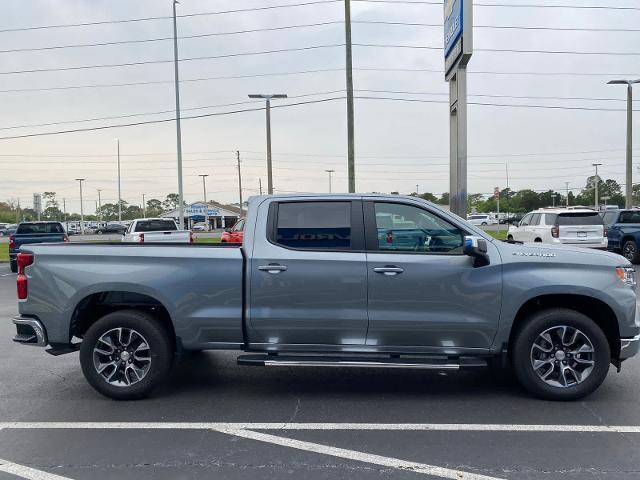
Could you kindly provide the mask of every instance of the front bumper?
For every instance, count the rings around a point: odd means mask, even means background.
[[[620,354],[620,360],[624,360],[632,357],[638,354],[640,347],[640,335],[636,335],[635,337],[627,338],[620,338],[621,345]]]
[[[27,345],[42,347],[47,347],[48,341],[46,331],[41,322],[34,318],[20,315],[13,318],[13,322],[16,326],[17,332],[13,339],[15,342]]]

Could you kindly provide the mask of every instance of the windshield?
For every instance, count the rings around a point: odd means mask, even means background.
[[[173,231],[177,230],[177,226],[173,220],[145,220],[136,222],[135,232],[144,232],[167,231]]]
[[[603,218],[597,213],[599,212],[579,212],[563,213],[558,215],[558,219],[556,221],[557,225],[563,226],[580,225],[603,225]]]

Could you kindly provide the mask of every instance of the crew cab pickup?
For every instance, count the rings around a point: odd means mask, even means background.
[[[55,243],[68,242],[69,239],[64,227],[61,222],[48,222],[23,222],[18,225],[15,233],[10,235],[9,240],[9,247],[10,269],[14,274],[18,271],[17,258],[18,252],[22,246],[37,243]]]
[[[122,239],[123,242],[144,243],[193,243],[193,237],[191,231],[178,230],[175,220],[170,219],[160,218],[146,218],[144,219],[135,219],[129,226]]]
[[[618,367],[639,351],[640,322],[637,316],[634,269],[625,258],[606,252],[563,246],[499,242],[457,216],[417,198],[393,195],[328,195],[259,196],[250,198],[243,246],[156,244],[80,244],[28,246],[18,257],[19,316],[15,318],[17,342],[45,347],[54,355],[80,350],[80,365],[87,380],[98,392],[115,399],[133,399],[148,395],[168,378],[173,363],[184,350],[240,350],[239,364],[256,366],[361,367],[447,370],[511,364],[521,384],[532,394],[549,399],[576,399],[593,392],[605,379],[611,362]]]
[[[621,254],[628,260],[633,263],[640,263],[640,209],[630,209],[626,210],[618,209],[607,210],[603,215],[604,226],[608,229],[609,240],[608,245],[609,251]]]

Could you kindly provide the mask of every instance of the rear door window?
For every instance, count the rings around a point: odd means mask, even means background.
[[[558,219],[558,225],[563,226],[567,226],[598,225],[603,225],[603,219],[598,213],[594,211],[595,212],[577,212],[563,213],[559,214]]]
[[[24,224],[20,224],[17,229],[16,234],[61,234],[65,233],[63,226],[59,223],[28,223]]]
[[[634,224],[640,223],[640,211],[625,211],[620,213],[619,223]]]
[[[275,243],[289,248],[319,250],[348,250],[352,248],[352,203],[348,201],[324,202],[305,201],[307,202],[284,202],[278,204],[275,231]]]
[[[142,221],[139,221],[136,223],[135,232],[145,232],[168,231],[173,231],[177,230],[175,222],[171,220],[146,220]]]

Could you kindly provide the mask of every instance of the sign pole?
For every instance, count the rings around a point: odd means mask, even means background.
[[[473,52],[473,0],[444,0],[444,42],[445,64],[445,78],[449,83],[450,98],[449,102],[450,124],[450,206],[451,211],[465,219],[468,211],[467,193],[467,66]]]

